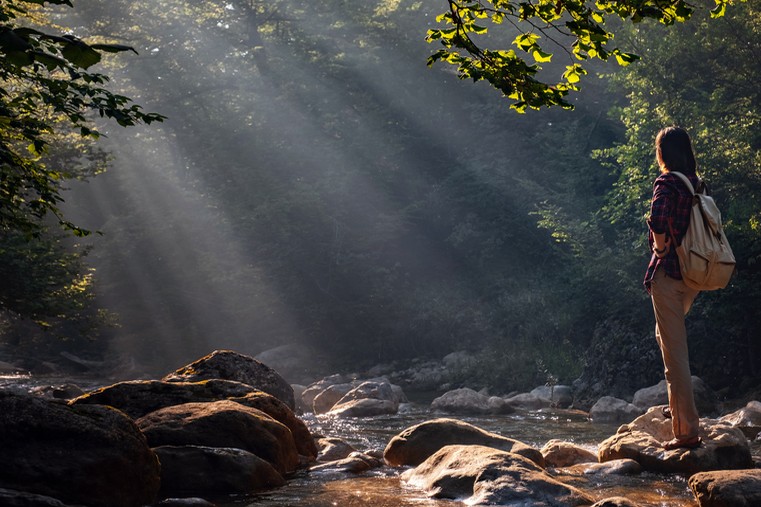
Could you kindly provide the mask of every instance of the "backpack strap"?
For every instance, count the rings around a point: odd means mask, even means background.
[[[683,181],[693,196],[697,193],[696,192],[691,182],[687,176],[680,172],[676,171],[669,171],[670,174],[673,174]],[[698,177],[699,187],[702,182],[702,180]]]

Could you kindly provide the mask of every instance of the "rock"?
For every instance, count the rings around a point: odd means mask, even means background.
[[[453,444],[486,446],[524,456],[539,466],[544,466],[544,458],[540,451],[524,443],[493,433],[488,432],[471,424],[459,420],[444,418],[440,418],[421,423],[410,427],[404,430],[390,440],[384,451],[384,459],[390,466],[417,466],[441,448]]]
[[[693,389],[696,406],[700,414],[704,416],[719,414],[721,406],[715,393],[698,377],[692,376]],[[632,403],[645,411],[650,407],[660,405],[668,405],[668,398],[666,381],[663,379],[658,384],[645,388],[641,389],[635,392]]]
[[[613,497],[601,500],[592,505],[591,507],[639,507],[639,505],[628,499],[623,497]]]
[[[333,406],[329,413],[333,415],[347,417],[362,417],[391,414],[396,414],[399,408],[398,393],[394,391],[390,383],[386,381],[365,381],[349,391]],[[321,395],[314,399],[316,404]]]
[[[295,410],[295,399],[290,384],[273,369],[261,362],[251,357],[229,350],[216,350],[210,354],[165,376],[162,380],[168,382],[194,382],[213,379],[233,380],[249,385],[274,396],[287,404],[291,410]]]
[[[68,400],[84,394],[84,392],[79,386],[69,383],[61,384],[46,386],[41,386],[33,388],[28,392],[33,395],[56,399]]]
[[[57,499],[47,496],[7,489],[0,488],[0,504],[4,507],[70,507]]]
[[[750,401],[745,407],[735,412],[726,415],[720,418],[720,420],[740,429],[750,440],[755,439],[761,432],[761,402],[757,401]]]
[[[329,412],[337,402],[343,398],[346,394],[354,388],[354,385],[350,383],[344,383],[342,384],[336,384],[329,386],[316,395],[312,404],[312,412],[315,414],[323,414]]]
[[[338,472],[358,474],[374,468],[382,467],[382,460],[364,453],[354,451],[346,457],[342,459],[314,466],[309,469],[313,472],[322,471]]]
[[[524,410],[537,410],[551,407],[552,402],[548,399],[533,393],[519,393],[521,394],[514,395],[506,399],[506,402],[512,407]]]
[[[431,402],[431,411],[448,413],[449,414],[506,414],[514,412],[514,409],[509,405],[507,401],[497,397],[490,397],[479,393],[469,388],[460,388],[445,393]]]
[[[635,475],[641,473],[642,467],[639,463],[631,459],[618,459],[600,463],[581,463],[565,468],[564,472],[581,475]]]
[[[359,385],[352,378],[339,374],[334,374],[311,384],[305,388],[302,394],[302,403],[311,410],[312,410],[315,397],[329,387],[338,384],[352,384],[352,386]]]
[[[598,454],[600,462],[623,458],[633,459],[640,463],[645,470],[660,472],[694,473],[702,471],[739,469],[751,467],[752,461],[748,441],[740,430],[714,419],[701,419],[700,437],[704,440],[700,447],[693,449],[680,449],[665,451],[662,447],[662,442],[673,438],[671,420],[663,417],[659,407],[654,407],[629,424],[621,426],[617,433],[600,444]]]
[[[479,445],[449,445],[440,449],[415,468],[402,473],[402,481],[410,486],[420,488],[431,497],[463,500],[467,505],[530,505],[534,507],[547,507],[588,505],[593,502],[587,495],[572,487],[563,484],[552,478],[531,460],[517,454]]]
[[[381,415],[392,415],[397,413],[399,408],[398,404],[388,400],[368,399],[351,400],[344,403],[337,403],[328,414],[333,416],[342,417],[369,417]]]
[[[629,422],[643,413],[643,409],[625,401],[620,399],[608,396],[604,396],[598,400],[590,410],[589,416],[592,421],[598,423],[614,423]]]
[[[289,428],[295,440],[299,454],[312,458],[316,456],[317,450],[312,437],[306,426],[284,402],[247,384],[228,380],[213,379],[199,382],[166,382],[154,380],[142,380],[122,382],[92,391],[70,401],[71,405],[90,404],[108,405],[118,409],[135,419],[165,407],[197,402],[209,402],[229,399],[264,412]]]
[[[104,406],[90,406],[70,407],[63,403],[29,395],[18,395],[0,391],[0,447],[4,466],[0,467],[0,487],[52,497],[66,503],[101,507],[135,507],[152,503],[159,489],[159,462],[133,421],[121,412]]]
[[[215,496],[231,494],[243,494],[283,486],[286,482],[270,463],[247,451],[241,449],[198,446],[159,446],[154,449],[161,463],[161,493],[164,497],[191,495],[210,495]]]
[[[263,412],[228,400],[203,403],[190,403],[162,408],[135,421],[152,447],[171,445],[194,445],[214,447],[231,447],[246,450],[269,462],[282,475],[294,471],[299,461],[295,442],[290,430],[284,425]]]
[[[700,507],[755,507],[761,505],[761,469],[752,470],[718,471],[701,472],[690,477],[688,483]]]
[[[26,373],[27,371],[26,369],[22,368],[10,363],[4,361],[0,361],[0,374],[7,375],[12,375],[20,373]]]
[[[70,401],[70,405],[89,404],[98,404],[111,406],[122,411],[134,419],[138,419],[151,412],[170,406],[194,402],[205,402],[222,400],[234,397],[242,397],[250,393],[261,391],[247,384],[228,380],[213,379],[205,381],[189,382],[167,382],[155,380],[137,380],[121,382],[91,391]]]
[[[575,444],[558,440],[549,440],[541,450],[546,466],[551,467],[565,467],[581,463],[599,462],[596,454]]]
[[[261,391],[253,391],[241,397],[232,397],[230,400],[252,408],[258,409],[284,425],[289,429],[293,437],[298,453],[306,457],[311,460],[317,456],[318,450],[313,438],[305,423],[295,415],[287,405],[273,396]]]
[[[551,407],[556,408],[567,408],[571,406],[574,400],[571,386],[565,385],[556,385],[552,386],[540,386],[534,389],[529,393],[549,401]]]
[[[321,438],[317,443],[320,450],[317,456],[317,461],[322,462],[327,462],[336,461],[348,457],[351,453],[357,450],[343,439],[332,437],[327,437],[325,438]]]

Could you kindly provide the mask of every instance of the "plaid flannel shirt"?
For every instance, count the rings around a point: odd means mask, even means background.
[[[669,224],[670,219],[674,235],[671,239],[671,246],[665,257],[659,259],[653,252],[643,281],[646,288],[650,292],[650,283],[654,276],[657,269],[662,268],[667,276],[676,279],[682,280],[676,248],[681,242],[688,227],[693,198],[685,184],[676,176],[667,172],[658,176],[654,183],[650,215],[647,221],[649,229],[648,240],[651,252],[653,248],[653,233],[665,233],[670,237]],[[699,181],[697,175],[693,174],[686,174],[696,189]]]

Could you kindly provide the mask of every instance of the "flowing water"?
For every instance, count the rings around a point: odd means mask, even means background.
[[[357,475],[333,472],[299,472],[289,479],[287,486],[257,495],[235,496],[214,500],[221,507],[465,507],[461,501],[429,499],[423,492],[405,487],[399,479],[400,469],[384,467]],[[590,423],[584,413],[565,410],[542,410],[534,412],[497,416],[457,417],[479,427],[521,441],[540,449],[551,438],[569,441],[596,452],[598,443],[616,432],[617,426]],[[684,477],[679,475],[644,473],[632,476],[574,475],[552,472],[558,480],[579,488],[598,500],[614,496],[627,497],[643,507],[698,507]],[[314,434],[342,438],[361,451],[383,450],[390,439],[405,428],[439,416],[429,412],[427,402],[404,404],[398,415],[356,419],[340,419],[310,414],[302,416]],[[35,386],[62,383],[66,380],[36,379],[17,377],[0,377],[0,388],[27,391]],[[96,387],[99,382],[77,379],[73,382],[84,388]],[[752,443],[752,451],[757,462],[761,456],[761,443]]]

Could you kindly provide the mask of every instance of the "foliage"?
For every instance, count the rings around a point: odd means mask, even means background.
[[[16,231],[32,234],[40,234],[40,220],[48,213],[55,215],[63,226],[80,235],[87,232],[65,220],[60,213],[61,183],[74,175],[68,168],[48,165],[44,159],[50,143],[50,136],[65,122],[66,128],[78,131],[81,136],[97,138],[99,134],[90,121],[88,113],[93,112],[102,117],[111,118],[124,127],[141,122],[150,123],[164,118],[154,113],[145,113],[127,97],[113,93],[104,87],[109,77],[87,70],[101,60],[101,52],[115,53],[133,49],[122,45],[85,42],[72,35],[54,35],[28,26],[29,9],[36,4],[71,4],[68,0],[30,1],[0,3],[0,121],[0,228],[4,233]]]
[[[579,91],[578,83],[587,70],[579,63],[591,58],[607,61],[612,55],[620,65],[625,66],[639,58],[636,54],[623,51],[618,47],[608,48],[614,36],[609,18],[639,23],[647,19],[654,19],[665,25],[686,21],[693,13],[694,7],[684,0],[613,0],[583,1],[539,0],[535,2],[520,2],[512,0],[447,0],[448,10],[436,18],[445,27],[428,30],[428,42],[439,41],[443,47],[429,57],[429,66],[441,60],[455,66],[460,79],[485,80],[512,101],[511,107],[519,112],[544,106],[573,107],[566,97],[570,91]],[[560,80],[553,84],[538,79],[542,64],[551,62],[554,53],[547,46],[555,46],[569,58]],[[518,29],[519,33],[510,43],[516,49],[489,49],[485,45],[503,47],[507,45],[503,37],[489,37],[489,27],[498,27],[505,24]],[[715,17],[722,16],[730,0],[716,0],[716,6],[710,13]]]

